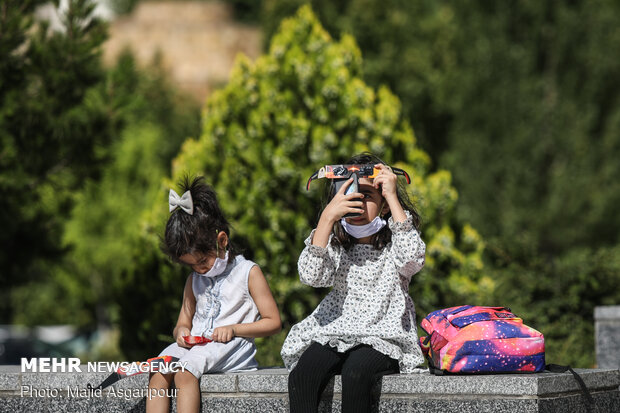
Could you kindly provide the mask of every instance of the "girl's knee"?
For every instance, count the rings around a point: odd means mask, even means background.
[[[301,392],[316,391],[316,389],[320,388],[321,384],[327,378],[323,376],[315,374],[302,368],[296,367],[289,373],[288,380],[288,386],[289,392],[293,392],[296,393]]]
[[[198,380],[193,374],[188,371],[183,371],[175,374],[174,377],[174,381],[177,388],[180,388],[188,386],[198,386]]]
[[[288,379],[289,385],[308,384],[316,382],[320,382],[324,377],[321,375],[317,375],[317,372],[309,368],[306,368],[302,365],[297,365],[289,374]]]
[[[375,376],[367,370],[364,366],[357,365],[355,366],[350,366],[342,370],[341,374],[343,386],[349,384],[355,386],[371,386],[375,380]]]
[[[304,376],[305,376],[301,370],[297,367],[296,367],[289,373],[288,378],[289,389],[291,386],[296,387],[302,381]]]
[[[169,388],[171,384],[172,380],[172,374],[167,374],[165,375],[159,372],[155,373],[151,373],[149,377],[149,388]]]

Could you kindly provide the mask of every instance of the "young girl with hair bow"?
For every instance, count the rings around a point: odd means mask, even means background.
[[[176,340],[159,354],[178,358],[179,365],[184,367],[184,371],[170,372],[163,371],[151,374],[149,381],[149,393],[156,396],[147,398],[147,412],[168,412],[169,404],[168,391],[173,380],[177,389],[177,412],[198,412],[200,408],[199,378],[206,373],[254,370],[258,367],[255,358],[256,348],[253,338],[273,335],[281,330],[280,315],[267,282],[259,266],[240,255],[230,240],[229,225],[217,201],[215,192],[198,177],[190,181],[187,177],[182,184],[182,197],[171,189],[169,199],[169,208],[171,213],[166,226],[162,249],[173,261],[190,267],[192,271],[186,280],[181,308],[173,335]]]

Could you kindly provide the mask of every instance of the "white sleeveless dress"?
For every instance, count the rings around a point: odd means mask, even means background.
[[[233,262],[229,263],[223,273],[215,277],[207,277],[192,273],[192,288],[196,301],[196,309],[192,322],[191,335],[208,337],[210,338],[215,328],[226,325],[256,322],[261,316],[249,292],[248,284],[249,272],[255,263],[246,259],[241,255],[237,255]],[[165,348],[160,354],[179,358],[179,363],[186,363],[185,368],[198,378],[204,373],[210,373],[255,370],[259,364],[255,361],[256,347],[253,338],[236,337],[227,343],[217,343],[213,342],[202,345],[196,345],[189,349],[181,347],[174,343]]]

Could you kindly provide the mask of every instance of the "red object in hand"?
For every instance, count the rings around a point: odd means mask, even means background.
[[[201,344],[205,344],[211,342],[212,342],[212,340],[208,338],[200,336],[182,336],[186,344],[193,346],[194,345]]]

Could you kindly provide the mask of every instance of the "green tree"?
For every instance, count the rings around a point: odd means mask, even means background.
[[[334,2],[329,0],[264,0],[260,20],[265,33],[265,40],[269,41],[281,19],[290,16],[301,4],[311,4],[326,29],[333,35],[348,33],[356,39],[364,58],[363,67],[364,79],[374,88],[385,85],[401,99],[403,115],[413,126],[421,148],[435,161],[447,148],[447,128],[453,115],[453,99],[447,87],[457,70],[454,43],[460,34],[454,20],[453,2],[420,0],[343,0]]]
[[[51,32],[46,22],[33,25],[32,12],[42,1],[19,1],[5,0],[0,7],[0,162],[0,238],[2,246],[0,253],[1,280],[0,284],[1,322],[9,323],[13,315],[11,287],[42,279],[49,264],[59,258],[64,252],[59,241],[63,221],[66,217],[74,190],[80,186],[82,178],[93,176],[103,159],[96,148],[107,143],[109,138],[105,128],[105,114],[93,110],[87,99],[87,91],[103,79],[103,72],[99,62],[100,45],[105,38],[105,26],[91,15],[94,7],[88,0],[73,0],[69,2],[67,11],[63,18],[64,32]]]
[[[136,308],[148,308],[150,313],[169,324],[165,303],[170,297],[168,284],[149,285],[148,290],[142,289],[142,280],[133,274],[146,262],[157,261],[151,257],[157,254],[157,245],[143,245],[141,235],[146,230],[142,225],[144,212],[154,201],[154,196],[160,188],[161,180],[170,173],[170,161],[184,139],[199,133],[199,108],[190,99],[174,91],[159,66],[138,70],[131,54],[123,54],[115,66],[107,71],[104,81],[89,90],[88,101],[110,115],[108,119],[112,142],[104,149],[107,154],[105,164],[101,166],[98,176],[82,179],[82,188],[74,193],[71,212],[64,223],[61,245],[66,252],[62,260],[48,268],[46,279],[13,290],[13,299],[17,322],[29,324],[70,323],[90,329],[98,325],[106,327],[113,325],[134,329],[141,325],[141,312],[136,312]],[[143,341],[151,344],[156,352],[157,337],[147,334],[158,329],[145,328],[143,332],[146,336]],[[145,355],[130,352],[135,346],[130,344],[126,355],[134,359]],[[139,275],[151,276],[145,268]],[[63,299],[64,305],[59,308],[56,303]],[[150,267],[148,271],[159,271]]]
[[[609,51],[620,47],[620,29],[616,23],[620,15],[620,6],[616,1],[556,3],[551,2],[489,3],[476,1],[454,7],[454,19],[461,35],[454,46],[458,53],[459,70],[453,95],[458,104],[449,132],[450,149],[444,160],[454,173],[464,206],[459,212],[479,228],[489,243],[492,261],[503,286],[497,290],[500,299],[518,304],[520,311],[532,315],[534,324],[548,336],[548,359],[586,367],[594,364],[593,339],[593,307],[619,301],[620,274],[614,255],[620,245],[620,218],[616,212],[620,194],[620,185],[617,180],[620,168],[620,63]]]
[[[170,161],[184,139],[199,133],[199,107],[186,97],[174,92],[157,64],[147,70],[138,69],[131,55],[123,54],[113,68],[104,69],[98,52],[105,35],[105,26],[91,16],[93,5],[86,1],[71,1],[64,17],[64,31],[51,32],[45,22],[33,23],[32,14],[39,2],[4,2],[0,11],[0,88],[2,95],[0,102],[0,166],[2,249],[0,256],[2,303],[2,322],[25,324],[71,324],[91,330],[98,326],[127,323],[127,329],[140,324],[135,305],[158,296],[164,301],[169,297],[166,284],[151,286],[149,291],[141,290],[141,279],[132,276],[133,271],[157,252],[156,246],[139,244],[141,230],[139,213],[151,204],[161,179],[170,173]],[[159,316],[157,301],[148,311]],[[143,341],[154,341],[149,335]]]
[[[309,7],[302,7],[294,18],[285,20],[271,43],[269,52],[252,64],[245,56],[238,58],[227,86],[210,96],[204,113],[203,130],[199,139],[186,141],[173,163],[173,178],[165,180],[165,186],[172,186],[183,174],[203,174],[219,195],[219,199],[233,226],[232,237],[247,250],[245,255],[260,264],[266,274],[283,315],[286,329],[277,338],[259,340],[261,347],[260,361],[266,364],[280,364],[279,348],[289,326],[309,314],[324,293],[302,286],[298,281],[296,263],[305,238],[316,223],[321,203],[319,185],[306,192],[303,188],[308,177],[321,165],[343,161],[354,153],[370,150],[394,165],[408,170],[412,176],[411,194],[417,202],[424,220],[423,237],[427,243],[427,265],[414,283],[411,292],[421,313],[437,306],[460,304],[461,297],[490,293],[493,289],[492,279],[481,275],[483,243],[473,227],[456,225],[454,220],[457,197],[448,171],[429,172],[429,157],[417,147],[413,131],[403,116],[399,100],[386,87],[375,91],[362,81],[362,58],[353,38],[346,35],[336,42],[325,32]],[[152,227],[165,220],[167,204],[162,191],[150,222]]]
[[[612,0],[578,1],[559,3],[544,1],[498,2],[470,0],[460,2],[351,0],[336,2],[313,0],[312,4],[331,33],[349,32],[356,37],[364,56],[364,75],[370,85],[386,84],[403,100],[403,111],[418,133],[421,145],[439,165],[450,170],[461,198],[457,216],[477,228],[487,242],[488,272],[500,285],[493,300],[526,316],[526,321],[547,334],[548,359],[586,367],[594,363],[592,326],[593,306],[619,301],[618,288],[607,288],[620,280],[613,262],[601,263],[602,257],[610,257],[619,247],[620,217],[616,212],[620,189],[616,178],[619,172],[620,64],[611,51],[620,45],[620,5]],[[268,40],[278,19],[290,15],[303,0],[264,0],[263,21]]]

